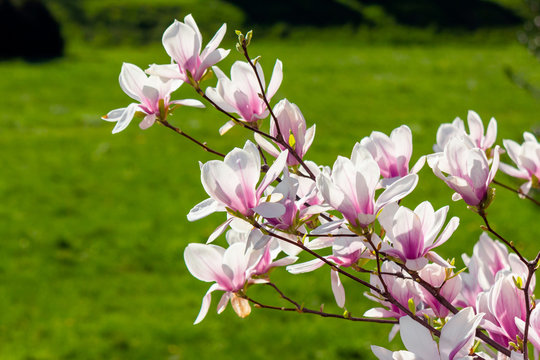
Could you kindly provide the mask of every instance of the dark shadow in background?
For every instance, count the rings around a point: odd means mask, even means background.
[[[16,4],[10,0],[0,0],[0,31],[2,42],[0,49],[0,59],[21,58],[33,62],[44,61],[63,56],[64,50],[64,41],[60,29],[60,25],[54,18],[50,12],[42,2],[37,0],[30,0],[20,1]]]

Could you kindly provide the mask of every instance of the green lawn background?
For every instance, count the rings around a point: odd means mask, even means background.
[[[317,318],[308,315],[276,313],[255,309],[248,319],[238,319],[229,307],[223,315],[215,315],[216,295],[209,315],[200,325],[192,326],[207,286],[189,275],[181,256],[188,242],[203,242],[224,217],[217,214],[195,223],[188,223],[185,216],[191,207],[206,197],[199,180],[198,160],[207,161],[211,157],[169,130],[155,126],[143,132],[135,121],[121,134],[111,135],[112,124],[100,120],[100,116],[131,101],[119,88],[117,78],[123,60],[140,66],[169,62],[161,46],[98,48],[79,44],[70,47],[67,58],[48,63],[31,65],[18,61],[0,63],[0,151],[2,158],[0,189],[0,359],[372,359],[370,344],[386,345],[388,327]],[[349,156],[354,143],[374,130],[387,132],[404,123],[412,128],[415,147],[412,161],[430,152],[438,126],[459,116],[465,119],[468,109],[475,109],[486,123],[492,115],[499,121],[498,144],[503,137],[520,141],[522,132],[539,128],[539,102],[505,78],[502,67],[510,65],[533,80],[540,81],[540,67],[524,48],[512,42],[495,45],[477,43],[463,45],[441,41],[426,45],[397,46],[368,44],[352,37],[329,41],[314,37],[301,40],[255,39],[250,53],[261,56],[268,80],[276,57],[284,61],[284,81],[273,103],[284,97],[300,106],[309,124],[317,123],[317,137],[307,156],[320,164],[331,165],[338,154]],[[538,213],[532,206],[501,189],[489,214],[498,230],[516,242],[530,256],[537,250]],[[213,110],[179,109],[170,121],[222,152],[241,145],[250,135],[238,128],[221,138],[216,131],[227,119]],[[329,272],[323,269],[310,274],[291,276],[277,270],[273,275],[286,293],[309,306],[339,312],[331,294]],[[439,252],[451,258],[471,250],[480,233],[480,220],[460,202],[451,204],[450,214],[460,216],[463,222],[451,240]],[[416,191],[403,203],[411,208],[428,198],[438,207],[450,203],[451,191],[425,167]],[[344,280],[347,293],[347,308],[359,316],[372,305],[362,297],[363,290]],[[269,302],[280,303],[271,293],[254,288],[252,294]],[[220,66],[225,71],[239,56],[234,50]],[[178,98],[195,96],[186,86],[178,92]],[[223,46],[235,49],[231,29]],[[518,186],[501,173],[499,180]],[[400,348],[399,340],[391,345]]]

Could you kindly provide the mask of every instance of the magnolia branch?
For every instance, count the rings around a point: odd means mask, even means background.
[[[535,204],[535,205],[540,206],[540,202],[535,199],[532,197],[526,194],[525,194],[519,190],[513,188],[509,186],[499,182],[495,180],[494,180],[491,182],[502,187],[508,190],[517,194],[521,197],[523,197],[529,200]]]
[[[207,152],[217,155],[221,157],[225,157],[225,155],[211,148],[204,143],[202,143],[184,132],[180,129],[172,125],[165,120],[158,120],[158,122],[168,128],[185,137],[196,144],[201,147]]]

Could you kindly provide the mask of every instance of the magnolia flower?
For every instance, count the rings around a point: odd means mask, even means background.
[[[294,150],[301,160],[312,144],[315,133],[316,126],[314,125],[306,130],[306,122],[300,110],[297,105],[290,103],[287,99],[283,99],[274,107],[273,111],[277,119],[279,125],[279,129],[283,138]],[[279,156],[280,151],[259,134],[255,133],[255,138],[258,144],[266,151],[270,154],[275,157]],[[275,121],[270,121],[270,134],[274,137],[278,137],[278,131]],[[299,164],[295,157],[290,153],[286,163],[290,166],[294,166]],[[287,148],[278,142],[277,145],[282,152]]]
[[[483,314],[475,315],[473,309],[467,308],[460,311],[449,320],[442,329],[439,344],[434,341],[429,330],[408,316],[400,318],[400,334],[403,342],[408,351],[400,351],[394,352],[378,346],[372,345],[371,349],[375,355],[380,360],[457,360],[474,359],[474,356],[469,356],[470,350],[474,344],[476,329],[482,319]]]
[[[224,160],[211,160],[201,166],[201,179],[203,186],[210,198],[196,205],[188,214],[188,221],[195,221],[216,211],[224,211],[228,208],[246,217],[250,217],[256,212],[264,217],[277,217],[283,215],[285,209],[283,205],[275,203],[261,201],[261,196],[266,188],[273,182],[284,169],[288,152],[283,152],[269,169],[257,188],[257,183],[260,176],[260,157],[257,147],[248,140],[243,149],[235,148],[225,156]]]
[[[384,179],[383,186],[387,186],[400,178],[412,173],[416,174],[423,167],[426,157],[422,156],[409,172],[409,163],[412,153],[412,134],[410,129],[407,125],[402,125],[391,132],[390,137],[381,132],[375,131],[371,133],[370,137],[366,137],[361,140],[360,145],[367,149],[377,163],[380,169],[381,175]]]
[[[520,189],[523,194],[528,194],[532,186],[539,187],[540,171],[540,144],[532,133],[525,132],[523,136],[525,141],[521,146],[514,141],[506,139],[503,142],[509,156],[516,165],[517,169],[509,165],[502,163],[500,165],[500,170],[511,176],[527,180],[529,180],[521,186]]]
[[[350,159],[339,156],[334,163],[331,176],[323,172],[318,175],[316,180],[318,189],[326,202],[335,209],[342,213],[351,225],[364,227],[372,223],[381,209],[387,204],[400,200],[412,191],[416,186],[418,179],[417,174],[410,174],[396,181],[391,185],[375,200],[375,191],[379,182],[380,172],[379,167],[367,150],[356,144],[354,148]]]
[[[260,256],[255,256],[250,252],[245,253],[245,244],[239,243],[232,244],[229,248],[225,249],[216,245],[192,243],[187,246],[184,252],[184,260],[189,271],[193,276],[202,281],[209,282],[215,282],[210,287],[203,298],[201,309],[194,323],[196,324],[202,321],[206,315],[211,303],[211,293],[217,290],[225,291],[218,305],[218,313],[222,312],[230,300],[233,301],[233,307],[239,316],[244,317],[249,315],[249,306],[246,299],[236,297],[235,293],[243,289],[246,282],[250,277],[253,272],[253,269],[259,261]]]
[[[338,267],[349,267],[354,265],[361,259],[368,259],[373,258],[371,251],[369,251],[364,242],[365,238],[352,235],[351,237],[342,236],[334,239],[332,245],[332,255],[323,257],[332,262]],[[344,307],[345,303],[345,291],[340,279],[338,271],[331,269],[331,285],[338,307]],[[313,271],[321,267],[326,263],[318,258],[310,261],[303,263],[287,266],[287,271],[293,274],[305,273]],[[338,231],[337,234],[346,234],[342,231]],[[380,242],[380,240],[375,242]]]
[[[499,165],[499,146],[497,145],[494,150],[493,162],[490,170],[488,160],[484,151],[474,145],[468,137],[454,137],[445,145],[444,152],[433,154],[428,157],[428,164],[432,168],[435,175],[447,183],[446,184],[456,192],[452,198],[455,202],[462,198],[468,205],[475,206],[479,205],[482,201],[486,200],[488,188],[496,173]],[[448,176],[443,175],[447,172]]]
[[[178,100],[170,101],[170,97],[171,93],[179,88],[184,83],[179,80],[174,80],[162,81],[159,77],[153,76],[148,77],[140,68],[133,64],[123,63],[119,78],[119,82],[122,89],[126,94],[138,102],[129,104],[126,108],[114,109],[101,119],[117,123],[112,132],[117,133],[125,129],[129,124],[138,111],[145,116],[139,125],[142,130],[146,129],[154,124],[157,119],[165,119],[169,110],[169,106],[172,104],[203,108],[204,106],[200,101],[192,99]],[[160,102],[162,102],[162,109],[160,109]]]
[[[446,206],[434,212],[433,207],[429,201],[424,201],[412,211],[405,207],[400,207],[394,212],[394,206],[385,209],[379,218],[379,222],[385,230],[387,234],[385,240],[389,241],[392,246],[383,244],[381,251],[388,255],[401,259],[407,267],[413,270],[420,270],[428,263],[428,259],[442,266],[447,267],[451,266],[445,260],[431,250],[446,242],[456,229],[459,224],[459,218],[453,217],[441,233],[441,230],[446,218],[450,206]]]
[[[497,275],[495,283],[491,289],[478,295],[476,307],[477,311],[486,313],[481,326],[486,329],[493,340],[506,347],[512,342],[517,343],[516,336],[523,338],[523,334],[516,325],[515,317],[525,321],[526,309],[523,291],[516,286],[515,280],[517,276],[509,271],[500,271]],[[530,293],[534,293],[534,287],[530,285]]]
[[[462,256],[464,262],[468,269],[468,273],[464,272],[459,275],[461,275],[463,287],[458,300],[457,305],[464,307],[471,306],[476,309],[476,301],[478,296],[481,292],[488,291],[494,284],[497,273],[502,270],[511,270],[510,260],[516,268],[521,262],[514,253],[509,255],[507,249],[502,243],[492,240],[486,233],[482,233],[479,240],[475,245],[473,249],[473,254],[470,258],[464,254]]]
[[[495,119],[491,118],[486,132],[484,136],[484,126],[478,114],[470,109],[467,118],[470,133],[466,134],[463,120],[458,117],[450,124],[442,124],[437,131],[437,144],[432,147],[435,152],[442,152],[450,139],[457,136],[467,136],[473,143],[476,147],[485,151],[493,145],[495,141],[497,133],[497,123]]]
[[[452,304],[453,304],[462,287],[462,281],[460,275],[454,275],[450,269],[442,267],[437,264],[429,264],[419,271],[419,277],[438,290],[439,295]],[[428,291],[422,287],[421,289],[424,294],[424,300],[436,317],[443,318],[449,315],[449,310],[443,305]]]
[[[191,14],[184,17],[184,23],[175,20],[166,30],[163,35],[162,42],[167,53],[175,63],[168,65],[152,65],[146,72],[150,74],[166,78],[179,79],[185,82],[190,82],[188,73],[192,75],[193,80],[198,81],[203,77],[207,69],[223,59],[229,54],[230,50],[225,50],[218,47],[226,32],[226,23],[221,27],[201,53],[202,41],[202,36]]]
[[[267,117],[269,113],[264,100],[260,97],[261,91],[257,77],[251,66],[246,62],[236,61],[231,67],[231,80],[217,67],[212,67],[218,79],[218,83],[216,88],[206,88],[206,95],[221,108],[226,111],[232,113],[237,113],[245,122],[253,122]],[[278,59],[275,64],[272,76],[266,92],[266,97],[269,102],[278,89],[282,81],[282,63]],[[264,74],[260,62],[256,62],[256,68],[257,74],[261,81],[263,88],[265,84]],[[234,123],[230,122],[219,130],[222,134],[228,130]]]

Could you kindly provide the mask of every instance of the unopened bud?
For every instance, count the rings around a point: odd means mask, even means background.
[[[244,318],[251,314],[251,308],[248,300],[244,298],[240,297],[235,294],[233,294],[231,300],[231,304],[235,312],[239,317]]]

